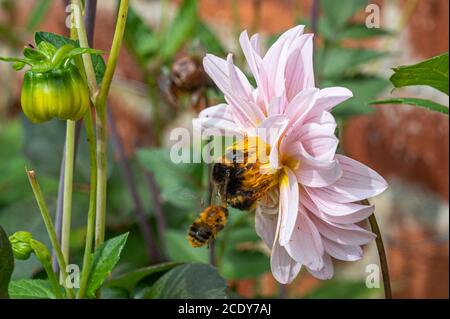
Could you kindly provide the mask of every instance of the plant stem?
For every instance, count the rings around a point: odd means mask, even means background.
[[[311,27],[311,31],[314,35],[317,31],[317,26],[319,13],[320,7],[320,0],[313,0],[312,7],[311,5],[310,19]],[[313,40],[315,38],[314,36]]]
[[[90,112],[87,113],[84,120],[86,129],[87,139],[89,147],[90,167],[90,195],[85,244],[83,259],[83,263],[80,282],[80,288],[77,295],[77,299],[84,298],[90,273],[92,258],[92,251],[95,232],[96,206],[97,173],[96,140],[93,119],[93,113],[95,113],[95,108],[91,108]],[[78,31],[78,35],[81,47],[92,47],[95,27],[95,20],[97,0],[87,0],[85,4],[85,15],[84,19],[85,25],[81,25]],[[83,60],[86,77],[91,84],[91,96],[94,96],[96,88],[96,79],[91,60]],[[90,64],[91,68],[85,66]],[[81,33],[82,41],[80,37]]]
[[[144,208],[140,194],[127,157],[125,151],[122,140],[118,133],[110,108],[108,106],[107,115],[107,119],[110,124],[111,134],[114,143],[119,156],[119,164],[123,173],[125,182],[130,193],[131,198],[133,202],[135,215],[141,232],[144,238],[147,250],[147,254],[151,262],[157,263],[160,259],[160,256],[153,232],[147,220]]]
[[[59,283],[56,275],[53,269],[52,265],[50,261],[45,261],[41,260],[41,262],[47,274],[47,277],[52,287],[52,289],[57,299],[62,299],[64,298],[61,292]]]
[[[384,290],[386,299],[392,299],[392,293],[390,279],[388,264],[385,250],[384,245],[379,227],[374,213],[369,217],[369,221],[372,231],[377,235],[376,240],[376,244],[380,261],[380,265],[382,270],[383,282]],[[364,203],[368,203],[367,199]]]
[[[80,288],[77,297],[79,299],[84,298],[86,291],[90,272],[92,257],[92,250],[95,233],[96,203],[97,172],[96,143],[93,120],[92,119],[92,112],[88,112],[85,118],[86,132],[89,146],[90,162],[90,192],[89,207],[87,225],[84,254],[83,259],[83,264],[80,283]]]
[[[51,218],[40,187],[38,181],[37,181],[35,172],[32,170],[30,171],[26,170],[27,175],[35,197],[37,203],[39,208],[48,234],[53,248],[56,253],[60,269],[65,270],[67,265],[66,261],[58,241],[57,238],[53,223]],[[65,271],[61,271],[62,274],[64,285],[63,285],[69,298],[73,298],[74,294],[73,290],[66,287],[65,282],[67,275]]]
[[[62,223],[61,242],[61,248],[65,259],[67,263],[69,263],[70,249],[71,216],[72,198],[73,176],[74,163],[75,121],[67,120],[66,143],[64,167],[64,182],[63,205]],[[65,269],[60,269],[60,273],[65,272]]]
[[[97,84],[92,59],[90,54],[83,54],[82,57],[86,75],[88,85],[91,95],[91,99],[95,102],[95,97],[97,90]],[[80,16],[75,17],[77,26],[78,24],[77,33],[79,42],[81,48],[89,48],[89,42],[88,35],[86,31],[85,23],[81,16],[81,10],[77,10]],[[81,0],[73,0],[73,4],[77,7],[82,8]],[[91,14],[94,10],[89,11],[91,18],[96,16]],[[92,39],[93,35],[89,34],[89,38]],[[92,23],[87,23],[88,26],[91,27]],[[96,1],[92,1],[90,2],[96,3]],[[75,14],[77,11],[75,9]]]
[[[160,195],[160,191],[155,181],[154,175],[150,172],[144,169],[144,174],[150,193],[153,204],[154,211],[157,224],[159,240],[160,253],[162,256],[164,251],[165,253],[165,240],[166,226],[166,222],[162,206]],[[161,256],[162,260],[166,257]]]
[[[241,27],[240,12],[240,8],[239,1],[237,0],[231,0],[231,4],[232,24],[232,29],[233,37],[236,41],[236,46],[238,49],[240,45],[239,40],[240,31]],[[243,61],[243,55],[240,50],[236,50],[236,60],[240,65]]]
[[[64,182],[65,154],[65,150],[66,146],[64,144],[64,148],[61,161],[59,181],[58,191],[56,208],[55,227],[56,232],[58,240],[61,244],[62,223],[63,207],[64,186]],[[75,137],[74,162],[76,159],[78,146],[80,137],[81,129],[81,121],[77,121],[75,128]],[[55,272],[59,272],[59,269],[57,260],[56,255],[54,251],[52,251],[53,261],[53,268]]]
[[[288,299],[288,285],[284,284],[279,284],[279,299]]]
[[[97,246],[103,243],[105,235],[106,215],[107,174],[107,127],[106,102],[118,59],[125,29],[129,2],[128,0],[121,0],[118,13],[115,32],[111,49],[104,77],[103,78],[99,94],[96,99],[95,103],[98,114],[96,123],[97,133],[97,192],[96,209],[97,213],[96,224],[96,231],[95,242]]]
[[[261,19],[262,0],[253,0],[253,6],[252,15],[253,13],[252,21],[250,29],[251,30],[250,34],[254,34],[258,32],[260,27]]]

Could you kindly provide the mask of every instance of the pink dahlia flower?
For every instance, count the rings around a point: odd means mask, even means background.
[[[256,232],[271,249],[271,267],[274,277],[282,284],[293,282],[303,264],[311,274],[320,279],[330,279],[333,275],[333,259],[352,261],[362,258],[363,252],[361,246],[372,241],[377,236],[358,225],[373,213],[375,207],[358,203],[362,200],[378,195],[387,188],[387,183],[379,174],[361,163],[342,155],[336,154],[338,140],[335,135],[336,122],[330,111],[337,105],[353,96],[350,90],[340,87],[321,89],[315,87],[313,67],[313,34],[303,34],[304,26],[298,26],[284,33],[271,47],[263,57],[260,52],[258,34],[249,38],[245,30],[240,37],[240,43],[250,70],[256,80],[256,88],[251,85],[243,72],[234,65],[231,54],[226,60],[208,54],[204,60],[204,68],[225,96],[226,104],[220,104],[204,110],[194,122],[204,128],[214,128],[220,135],[237,134],[245,136],[258,135],[260,128],[276,128],[278,133],[270,138],[260,136],[270,147],[269,163],[277,178],[276,185],[256,204]]]

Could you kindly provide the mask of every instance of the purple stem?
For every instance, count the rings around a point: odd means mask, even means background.
[[[151,197],[154,205],[154,211],[158,229],[159,244],[161,248],[161,251],[165,251],[164,247],[162,247],[164,243],[166,227],[166,223],[161,201],[160,192],[159,188],[152,173],[144,169],[144,175],[148,185],[150,192]]]
[[[109,104],[107,110],[108,123],[110,124],[111,136],[119,156],[119,164],[120,166],[134,205],[134,210],[139,227],[146,243],[147,254],[151,261],[155,263],[160,260],[158,249],[154,238],[153,232],[147,220],[135,179],[132,173],[130,165],[124,149],[123,143],[118,133],[114,118],[111,112]]]
[[[311,20],[310,18],[311,26],[311,30],[314,35],[317,31],[317,28],[318,18],[320,6],[320,0],[313,0],[313,1],[311,9]]]

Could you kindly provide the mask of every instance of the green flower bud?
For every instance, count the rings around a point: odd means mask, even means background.
[[[30,240],[32,240],[32,234],[28,232],[22,231],[18,231],[9,237],[10,242],[12,247],[13,253],[16,259],[23,260],[27,260],[30,256],[33,250],[31,246],[30,245]]]
[[[72,65],[69,66],[44,72],[37,72],[30,70],[25,73],[21,95],[21,103],[23,111],[30,120],[35,123],[44,122],[56,118],[63,120],[79,120],[83,118],[89,108],[89,90],[78,69]]]
[[[28,65],[32,68],[25,73],[21,95],[21,104],[25,115],[34,123],[40,123],[56,118],[63,120],[81,120],[89,109],[90,97],[89,89],[85,80],[76,65],[74,60],[84,53],[95,54],[103,53],[101,51],[85,48],[77,48],[70,44],[63,45],[59,49],[46,42],[40,42],[36,49],[27,47],[23,50],[24,58],[4,58],[0,57],[0,61],[12,62],[14,69],[19,70]]]

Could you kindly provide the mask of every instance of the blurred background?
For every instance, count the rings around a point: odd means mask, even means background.
[[[394,293],[396,298],[449,298],[449,196],[449,124],[447,115],[409,106],[389,105],[369,107],[368,101],[395,96],[410,96],[430,99],[448,105],[448,97],[432,89],[417,87],[394,90],[388,79],[393,67],[417,62],[448,51],[449,5],[448,0],[319,0],[197,0],[172,1],[131,0],[125,40],[110,96],[110,150],[108,202],[108,237],[129,230],[131,234],[116,274],[166,260],[208,262],[208,250],[190,248],[185,238],[188,227],[205,203],[207,187],[207,166],[202,164],[176,165],[169,161],[170,131],[176,127],[191,128],[191,120],[205,107],[221,102],[221,95],[205,75],[200,60],[207,51],[223,57],[228,52],[234,52],[236,63],[247,71],[237,40],[242,29],[262,34],[266,48],[285,30],[297,24],[306,24],[308,32],[315,32],[315,73],[320,87],[339,85],[350,88],[356,96],[333,111],[339,123],[340,151],[372,167],[388,180],[391,188],[373,200],[387,249]],[[38,171],[51,211],[55,213],[65,128],[62,122],[54,121],[41,125],[32,125],[20,112],[20,92],[22,75],[4,63],[0,63],[0,224],[10,233],[20,230],[30,230],[38,240],[46,241],[46,234],[24,172],[25,165]],[[268,253],[254,233],[253,214],[233,211],[229,224],[216,241],[216,255],[219,272],[228,282],[235,296],[249,297],[332,298],[378,298],[383,296],[381,289],[369,289],[365,287],[366,266],[378,262],[375,244],[368,246],[363,260],[355,263],[337,262],[335,279],[323,283],[302,272],[294,284],[280,288],[270,275]],[[68,35],[66,2],[62,0],[0,0],[0,56],[19,56],[24,45],[34,43],[33,36],[37,30]],[[73,262],[81,264],[88,201],[89,175],[87,144],[81,131],[76,165],[72,246]],[[108,50],[113,36],[117,2],[113,0],[98,1],[94,42],[94,48]],[[43,274],[35,259],[17,263],[13,278],[38,277]],[[379,10],[380,28],[368,29],[365,25],[367,4],[375,4]],[[133,298],[145,296],[145,289],[133,291]]]

